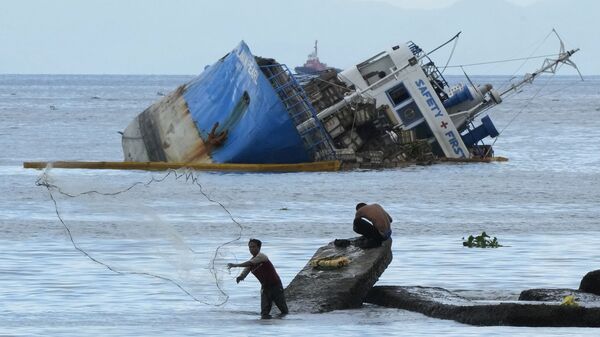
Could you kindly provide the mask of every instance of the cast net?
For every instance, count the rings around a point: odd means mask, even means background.
[[[196,301],[210,305],[224,305],[229,298],[223,286],[223,278],[230,275],[226,268],[226,260],[232,259],[231,244],[241,239],[243,227],[230,212],[225,202],[219,201],[211,196],[215,191],[201,183],[201,173],[187,170],[172,170],[161,173],[109,171],[99,172],[54,170],[46,168],[35,183],[47,189],[60,227],[69,242],[83,257],[117,274],[155,279],[165,286],[181,292]]]

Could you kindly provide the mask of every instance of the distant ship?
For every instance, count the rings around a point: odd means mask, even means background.
[[[142,162],[150,161],[188,163],[248,163],[252,164],[297,163],[336,160],[342,162],[342,168],[384,168],[402,166],[412,162],[426,162],[438,159],[469,159],[493,156],[492,147],[483,143],[483,139],[496,137],[498,133],[489,116],[479,116],[502,102],[504,95],[525,85],[544,72],[555,72],[559,63],[572,64],[570,58],[577,50],[565,51],[561,40],[561,51],[556,59],[547,59],[543,66],[500,94],[489,84],[475,85],[467,78],[467,83],[450,86],[427,54],[413,42],[393,46],[339,72],[318,61],[316,42],[315,50],[304,67],[320,73],[301,85],[286,66],[272,59],[254,56],[244,41],[198,76],[150,106],[133,120],[123,132],[122,142],[125,161]]]
[[[315,75],[332,68],[327,66],[328,65],[319,61],[318,54],[318,40],[315,40],[314,48],[313,52],[309,54],[307,60],[303,66],[299,66],[294,68],[295,72],[298,74]]]

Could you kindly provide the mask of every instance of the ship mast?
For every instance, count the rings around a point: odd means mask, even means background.
[[[562,40],[556,31],[553,29],[560,42],[560,50],[557,59],[545,59],[545,60],[541,68],[534,72],[526,74],[522,80],[515,84],[512,84],[511,87],[500,93],[501,97],[512,91],[516,91],[522,86],[533,82],[533,80],[543,73],[556,73],[559,64],[566,64],[574,67],[583,81],[583,78],[577,66],[570,58],[573,54],[580,50],[579,48],[573,49],[569,51],[566,51]]]

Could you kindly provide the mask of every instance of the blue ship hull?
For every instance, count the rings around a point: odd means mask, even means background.
[[[266,77],[243,40],[236,48],[187,84],[182,86],[145,110],[128,126],[123,134],[123,148],[126,161],[149,161],[215,163],[292,163],[309,162],[314,160],[314,154],[296,128],[296,123],[282,100],[281,94],[273,84],[273,80]],[[290,80],[295,81],[290,73]]]

